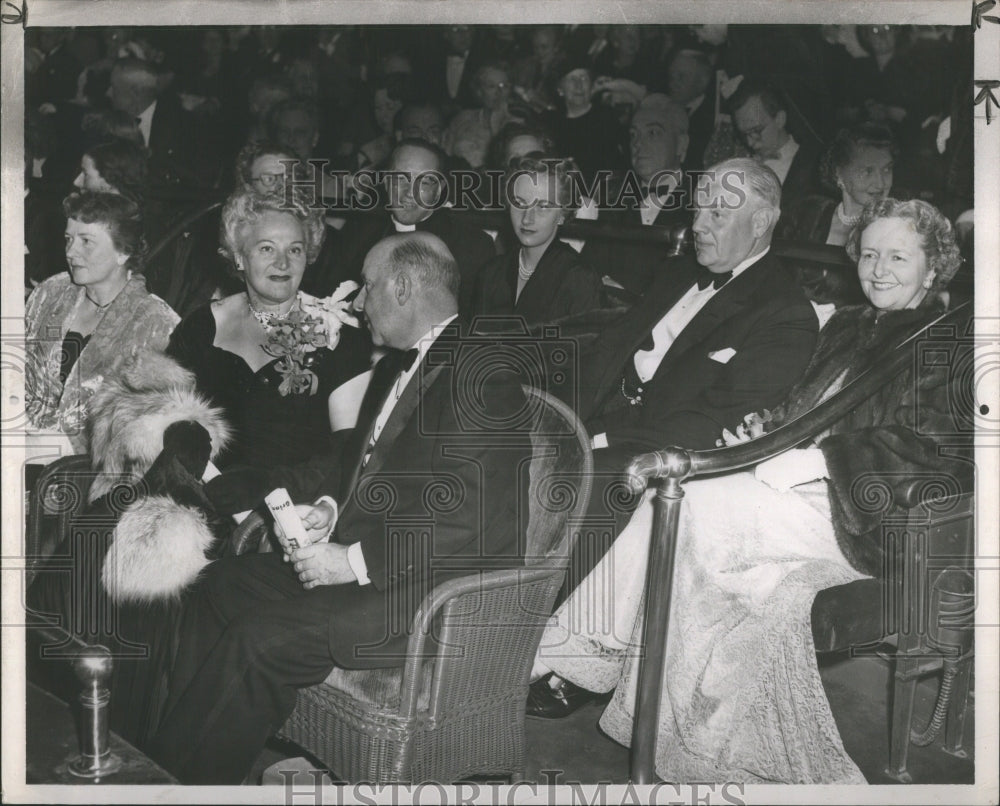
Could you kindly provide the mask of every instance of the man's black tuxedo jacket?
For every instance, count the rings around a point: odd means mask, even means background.
[[[798,201],[806,196],[824,192],[819,177],[820,148],[811,142],[799,143],[799,148],[794,156],[782,185],[781,205],[783,209]]]
[[[769,253],[721,288],[678,335],[643,391],[644,405],[630,406],[621,393],[623,373],[637,349],[652,348],[651,330],[694,283],[698,267],[692,255],[669,260],[642,300],[627,315],[598,337],[591,355],[583,362],[580,414],[591,434],[606,433],[610,447],[594,452],[605,468],[611,456],[624,467],[633,455],[674,445],[695,449],[712,448],[724,427],[733,429],[747,413],[778,405],[806,368],[818,333],[817,317],[789,270]]]
[[[151,124],[148,147],[150,152],[149,168],[150,182],[153,189],[169,196],[191,194],[217,186],[222,170],[219,158],[220,144],[212,140],[214,127],[207,125],[194,114],[183,109],[178,98],[169,92],[158,97]]]
[[[347,280],[360,281],[364,260],[369,250],[382,239],[396,233],[389,212],[383,212],[349,220],[339,232],[327,232],[329,240],[312,266],[308,267],[301,288],[308,293],[321,297],[329,296],[341,282]],[[443,240],[457,262],[461,277],[459,300],[460,311],[466,316],[471,314],[477,278],[481,269],[496,253],[490,237],[479,228],[462,223],[457,217],[446,209],[440,209],[416,226],[417,231],[430,232]]]
[[[689,141],[683,168],[687,171],[701,170],[704,166],[704,155],[715,129],[714,78],[706,90],[705,96],[693,114],[689,114],[689,126],[688,131]]]
[[[335,617],[330,619],[330,651],[337,664],[348,668],[400,664],[412,616],[423,597],[443,580],[484,570],[517,567],[523,563],[523,539],[527,523],[527,471],[531,454],[530,433],[523,421],[527,404],[518,378],[508,370],[495,345],[461,338],[465,327],[456,320],[434,343],[392,411],[366,465],[361,467],[375,420],[398,377],[399,357],[392,353],[378,363],[362,406],[358,425],[343,452],[342,460],[316,488],[299,489],[294,474],[288,479],[291,498],[300,503],[328,493],[339,501],[340,517],[332,540],[348,545],[359,541],[372,584],[365,586],[342,584]]]
[[[447,79],[447,64],[449,52],[445,47],[435,50],[425,59],[421,73],[425,78],[422,87],[423,91],[430,100],[452,113],[459,109],[479,107],[479,100],[476,95],[475,86],[475,73],[484,62],[485,54],[477,42],[467,54],[456,97],[452,98],[448,92]]]

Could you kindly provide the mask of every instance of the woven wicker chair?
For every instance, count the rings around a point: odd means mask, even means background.
[[[43,468],[36,480],[29,501],[25,535],[25,565],[26,571],[25,586],[30,585],[35,575],[38,564],[53,554],[63,536],[69,534],[73,520],[85,510],[89,489],[97,473],[92,469],[90,455],[79,454],[60,457]]]
[[[590,495],[592,460],[588,438],[573,411],[547,393],[525,387],[538,412],[531,433],[533,456],[529,469],[530,497],[525,568],[484,573],[451,580],[436,587],[423,601],[413,620],[404,668],[364,670],[335,669],[323,684],[300,690],[295,710],[279,733],[309,751],[341,779],[350,782],[434,781],[448,783],[479,774],[503,774],[519,780],[524,774],[524,714],[530,670],[540,638],[562,580]],[[238,528],[232,548],[239,554],[266,546],[269,526],[254,514]],[[432,627],[441,647],[432,658],[421,660]]]

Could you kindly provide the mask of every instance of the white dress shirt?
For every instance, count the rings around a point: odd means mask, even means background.
[[[702,290],[695,283],[651,330],[654,343],[653,349],[635,352],[634,361],[635,369],[640,380],[645,383],[652,378],[670,347],[681,332],[720,289],[711,284]],[[734,268],[730,282],[740,274],[767,254],[769,250],[769,246],[761,252],[744,260]]]
[[[643,198],[639,206],[641,221],[643,225],[648,226],[652,225],[663,208],[662,205],[653,201],[652,193]],[[678,181],[676,177],[672,175],[666,175],[658,184],[655,191],[658,198],[661,199],[670,195],[677,188]]]
[[[144,111],[137,116],[138,120],[138,127],[143,138],[144,144],[148,147],[150,143],[152,119],[158,102],[154,100]]]
[[[467,52],[461,55],[453,54],[447,56],[446,67],[446,76],[447,90],[450,98],[455,99],[459,91],[468,54]]]
[[[636,352],[633,358],[635,369],[641,382],[646,383],[654,376],[666,354],[678,336],[719,290],[710,284],[704,289],[700,289],[696,283],[689,289],[652,329],[653,347],[649,350],[641,350]],[[733,269],[731,281],[766,255],[769,251],[769,246],[762,251],[744,260]],[[603,432],[593,436],[591,443],[594,450],[608,447],[607,433]]]
[[[799,145],[791,135],[788,139],[780,148],[777,158],[764,160],[763,164],[772,169],[777,175],[782,185],[786,178],[792,162],[799,148]]]
[[[426,354],[444,329],[448,325],[456,318],[456,314],[434,326],[414,344],[419,353],[411,366],[400,374],[376,419],[367,451],[363,463],[366,464],[372,450],[403,393],[415,375]],[[347,560],[360,585],[370,584],[370,580],[360,542],[356,542],[348,545]]]

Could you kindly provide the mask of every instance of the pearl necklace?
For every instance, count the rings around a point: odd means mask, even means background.
[[[523,282],[527,282],[534,273],[536,267],[529,270],[525,265],[524,261],[523,252],[519,251],[519,257],[518,276]]]
[[[843,201],[837,205],[836,210],[837,216],[841,223],[848,228],[853,228],[858,224],[861,218],[860,214],[856,216],[847,216],[844,210]]]
[[[261,311],[254,307],[248,295],[247,302],[249,311],[255,320],[263,327],[265,331],[269,331],[275,321],[284,321],[290,314],[299,300],[299,295],[297,294],[292,306],[284,313]]]

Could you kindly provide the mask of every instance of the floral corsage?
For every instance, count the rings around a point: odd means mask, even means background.
[[[318,388],[318,376],[309,366],[314,360],[309,354],[320,348],[334,349],[339,342],[341,329],[344,324],[359,328],[358,319],[351,314],[351,303],[345,299],[360,287],[353,281],[342,282],[330,297],[319,299],[300,292],[298,307],[294,309],[282,320],[273,322],[269,327],[267,342],[262,346],[265,352],[280,359],[275,366],[282,379],[279,389],[281,395],[309,393],[314,395]]]

